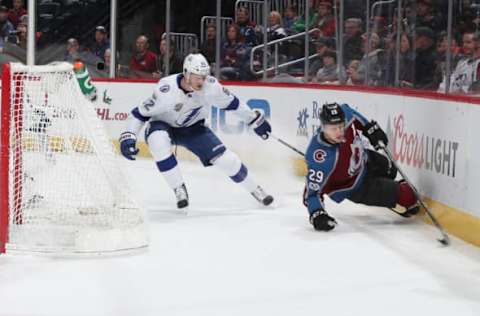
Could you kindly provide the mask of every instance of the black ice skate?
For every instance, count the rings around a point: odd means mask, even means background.
[[[182,184],[182,185],[174,189],[174,191],[177,201],[177,208],[181,209],[186,207],[189,205],[188,198],[188,193],[185,184]]]
[[[273,201],[273,197],[271,195],[267,195],[264,191],[260,186],[257,186],[256,190],[252,192],[251,193],[254,198],[261,203],[266,206],[270,205]]]
[[[418,203],[416,203],[405,210],[405,208],[397,205],[397,207],[395,208],[390,208],[393,212],[403,217],[408,218],[418,214],[420,210],[420,207]]]
[[[413,216],[418,214],[420,210],[420,206],[419,203],[418,203],[414,204],[415,205],[409,207],[405,213],[408,214],[408,217]]]

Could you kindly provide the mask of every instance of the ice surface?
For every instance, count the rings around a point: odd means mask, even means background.
[[[434,228],[415,220],[406,220],[384,209],[363,207],[346,202],[339,205],[327,202],[328,209],[340,224],[334,231],[327,233],[315,232],[308,223],[306,210],[301,203],[302,181],[283,172],[261,171],[254,167],[250,170],[264,188],[276,198],[276,208],[262,208],[254,199],[217,170],[203,168],[197,163],[180,163],[189,190],[191,206],[187,216],[176,211],[174,195],[157,172],[154,163],[145,159],[132,162],[121,161],[131,178],[140,202],[148,212],[150,236],[150,248],[134,255],[80,259],[11,255],[0,256],[0,316],[44,316],[167,315],[386,315],[458,315],[480,315],[480,250],[452,237],[452,247],[442,248],[435,239],[438,235]]]

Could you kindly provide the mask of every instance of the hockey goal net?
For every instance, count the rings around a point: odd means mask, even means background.
[[[115,150],[91,102],[82,93],[69,63],[43,66],[26,66],[19,64],[4,65],[2,80],[1,127],[0,150],[0,252],[14,250],[35,252],[75,253],[92,252],[101,253],[139,248],[147,245],[146,231],[143,211],[131,200],[131,194],[125,183],[126,179],[117,165]]]

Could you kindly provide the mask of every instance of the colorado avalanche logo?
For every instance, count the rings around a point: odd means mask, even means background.
[[[363,164],[366,157],[364,154],[364,151],[361,139],[357,136],[354,141],[350,146],[352,154],[351,155],[348,171],[349,176],[353,176],[359,172]]]
[[[327,155],[325,151],[320,149],[314,152],[313,157],[315,162],[322,163],[325,161]]]

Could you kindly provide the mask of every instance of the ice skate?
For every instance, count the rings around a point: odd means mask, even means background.
[[[174,191],[177,201],[177,207],[178,209],[182,209],[186,208],[189,204],[188,197],[188,193],[185,184],[182,184],[182,185],[174,189]]]
[[[415,204],[408,208],[398,205],[394,208],[390,208],[390,210],[399,215],[403,217],[408,218],[413,216],[419,213],[420,207],[418,203],[415,203]]]
[[[252,192],[251,193],[254,198],[261,203],[266,206],[270,205],[273,201],[273,197],[270,195],[266,194],[264,190],[259,186],[257,186],[256,190]]]

